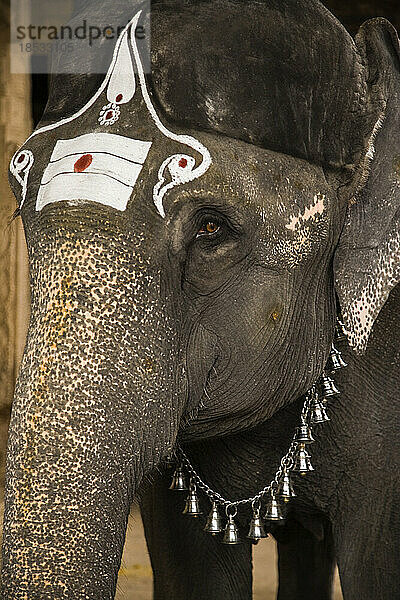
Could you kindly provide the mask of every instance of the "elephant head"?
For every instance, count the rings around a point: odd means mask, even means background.
[[[363,351],[376,316],[399,277],[399,156],[397,100],[400,89],[398,37],[383,18],[366,23],[354,41],[318,1],[270,0],[265,3],[228,1],[192,3],[175,0],[152,4],[152,73],[146,77],[133,31],[146,15],[141,7],[130,18],[115,47],[107,75],[100,84],[95,76],[55,76],[43,121],[12,159],[10,179],[18,200],[29,251],[32,303],[31,322],[14,400],[9,438],[2,580],[4,599],[75,598],[113,598],[130,505],[142,480],[173,450],[178,435],[186,440],[223,436],[257,425],[300,396],[318,379],[329,352],[335,319],[337,291],[353,348]]]

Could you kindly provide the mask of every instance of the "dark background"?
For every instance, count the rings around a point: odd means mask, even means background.
[[[342,23],[351,34],[355,35],[360,25],[367,19],[379,16],[387,19],[395,26],[398,31],[400,30],[400,0],[327,0],[322,2]]]

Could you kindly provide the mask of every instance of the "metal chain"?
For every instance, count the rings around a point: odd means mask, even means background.
[[[208,486],[201,478],[196,471],[185,453],[179,445],[177,448],[178,454],[181,458],[182,462],[189,474],[191,481],[208,496],[210,500],[220,505],[225,505],[226,507],[236,507],[247,504],[254,504],[262,499],[267,493],[276,494],[278,491],[281,479],[284,472],[288,472],[293,469],[296,450],[298,444],[296,440],[296,432],[295,432],[288,450],[282,459],[279,467],[270,483],[261,490],[255,495],[251,497],[235,501],[231,501],[226,499],[220,494]],[[301,422],[307,422],[311,407],[312,402],[316,392],[316,387],[314,384],[311,389],[307,392],[301,413]]]

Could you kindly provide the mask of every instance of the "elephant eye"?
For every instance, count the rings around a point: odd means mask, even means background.
[[[202,236],[209,236],[214,235],[220,231],[221,227],[221,225],[216,221],[211,220],[207,220],[202,223],[202,224],[197,233],[197,237]]]

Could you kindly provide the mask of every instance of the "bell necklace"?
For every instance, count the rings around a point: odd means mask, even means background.
[[[183,513],[189,516],[196,517],[202,514],[198,492],[200,489],[211,503],[211,509],[208,515],[204,531],[213,535],[222,534],[222,543],[232,545],[240,543],[238,528],[235,522],[235,517],[242,506],[251,505],[252,514],[247,537],[255,543],[268,535],[263,522],[281,522],[285,520],[282,509],[282,501],[286,503],[296,496],[291,479],[291,473],[297,473],[303,476],[314,470],[308,448],[314,441],[312,427],[330,420],[327,411],[328,401],[340,394],[332,378],[333,373],[347,365],[333,343],[328,361],[318,383],[313,385],[306,394],[300,417],[300,424],[296,429],[287,453],[282,459],[273,479],[254,496],[234,501],[230,501],[208,486],[195,470],[185,452],[178,446],[175,451],[177,463],[169,489],[177,491],[189,491]],[[335,341],[347,340],[342,319],[338,317],[335,329]],[[262,504],[266,501],[266,512],[261,516]],[[220,515],[223,509],[225,519]]]

